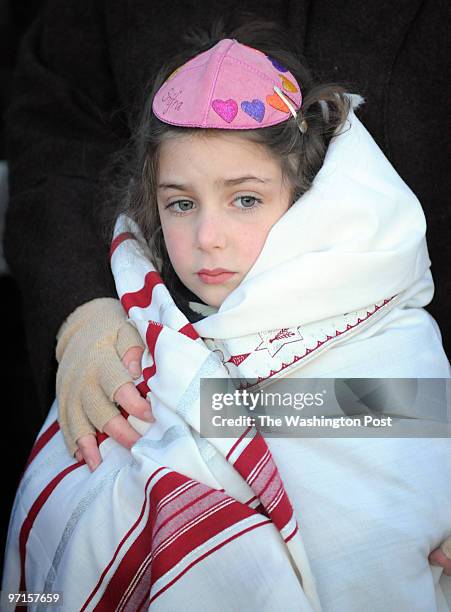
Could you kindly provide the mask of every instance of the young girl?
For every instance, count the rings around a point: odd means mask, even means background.
[[[447,378],[450,371],[436,324],[422,307],[431,300],[433,289],[426,246],[424,217],[417,199],[395,172],[353,112],[359,101],[335,86],[314,86],[306,69],[276,41],[274,45],[262,41],[267,32],[255,26],[253,37],[243,29],[163,68],[146,106],[136,143],[136,161],[112,243],[111,264],[121,303],[145,343],[139,391],[151,399],[155,424],[133,421],[144,436],[128,451],[111,438],[99,437],[102,462],[95,473],[69,455],[55,420],[58,408],[55,402],[32,453],[15,501],[9,534],[3,590],[61,594],[63,610],[105,609],[260,610],[409,611],[448,610],[445,581],[428,564],[427,555],[450,534],[451,471],[449,439],[264,438],[252,427],[245,428],[236,439],[200,437],[200,380],[235,377],[252,386],[275,385],[283,378],[360,377]],[[60,362],[74,337],[87,324],[74,312],[60,332],[58,350]],[[64,433],[72,452],[76,424],[64,413]],[[92,314],[90,325],[107,327],[103,311]],[[95,424],[98,401],[94,397],[88,417]]]

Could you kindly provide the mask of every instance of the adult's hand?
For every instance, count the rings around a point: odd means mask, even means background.
[[[142,397],[133,383],[129,382],[119,387],[114,396],[114,402],[119,405],[128,413],[144,420],[152,422],[154,421],[150,405],[145,399],[146,405],[144,406]],[[108,421],[103,428],[103,432],[107,434],[129,450],[141,436],[128,422],[121,414],[117,414]],[[79,437],[76,441],[79,450],[75,451],[75,456],[78,461],[85,461],[90,469],[94,471],[102,461],[95,434],[88,434]],[[130,348],[124,356],[122,362],[129,372],[132,378],[137,380],[141,375],[141,359],[144,348],[138,346]]]
[[[91,301],[76,309],[68,318],[58,333],[56,354],[59,365],[56,381],[59,423],[69,452],[79,460],[85,460],[91,470],[95,469],[101,460],[95,437],[96,430],[105,432],[128,449],[136,442],[140,435],[120,413],[115,403],[119,404],[130,414],[146,421],[153,421],[149,402],[141,397],[131,380],[140,376],[140,361],[144,346],[136,329],[128,321],[119,300],[111,298],[102,298]]]

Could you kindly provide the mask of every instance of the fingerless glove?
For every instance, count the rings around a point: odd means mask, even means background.
[[[125,312],[119,300],[111,298],[99,298],[86,303],[76,309],[61,326],[57,336],[56,357],[59,364],[56,380],[56,388],[59,423],[69,452],[73,455],[78,448],[76,442],[79,437],[103,429],[107,422],[119,413],[113,398],[118,388],[133,379],[121,361],[127,350],[135,346],[144,346],[137,330],[128,320]]]

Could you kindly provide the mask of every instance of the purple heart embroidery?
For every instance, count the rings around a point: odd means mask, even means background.
[[[216,99],[212,101],[211,105],[214,111],[224,120],[229,123],[233,121],[237,114],[238,110],[238,106],[236,102],[232,99],[224,100]]]
[[[241,102],[241,107],[243,111],[258,122],[260,122],[263,120],[265,112],[265,108],[264,104],[261,100],[257,99],[253,99],[252,102],[246,101]]]
[[[289,70],[282,65],[275,59],[269,56],[266,56],[267,58],[272,64],[276,69],[283,73],[288,71]]]

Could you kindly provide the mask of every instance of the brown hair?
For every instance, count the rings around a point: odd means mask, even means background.
[[[222,19],[216,22],[209,33],[193,30],[184,37],[188,44],[187,49],[162,67],[156,75],[150,95],[146,95],[142,112],[127,148],[117,156],[113,164],[116,168],[115,195],[115,217],[124,212],[138,224],[146,242],[151,248],[153,263],[159,267],[161,275],[170,288],[179,284],[167,254],[161,231],[156,198],[159,150],[161,144],[168,136],[180,134],[199,133],[200,128],[186,128],[173,126],[162,122],[152,113],[152,102],[155,94],[171,73],[190,59],[213,46],[223,38],[231,38],[264,52],[284,65],[296,78],[301,87],[303,98],[301,109],[297,116],[274,126],[250,130],[241,130],[240,134],[259,144],[264,145],[281,164],[282,175],[292,188],[294,201],[308,190],[322,165],[330,139],[343,126],[349,110],[349,102],[342,84],[316,84],[303,58],[288,48],[284,34],[276,24],[252,19],[247,14],[247,23],[225,33]],[[299,128],[304,119],[308,129],[303,134]],[[221,131],[201,129],[203,133]],[[118,166],[120,170],[119,178],[117,172]]]

